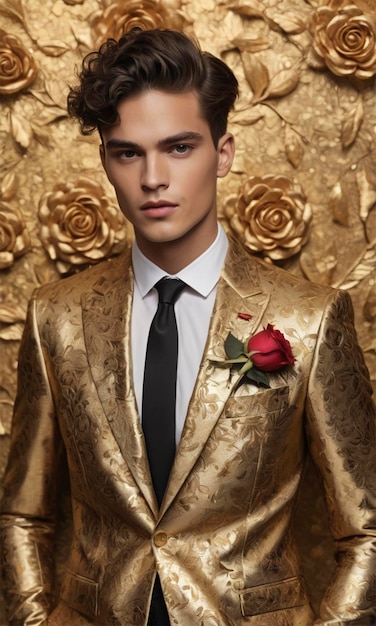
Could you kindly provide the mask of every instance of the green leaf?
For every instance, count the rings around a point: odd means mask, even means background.
[[[241,355],[243,351],[243,345],[241,341],[240,341],[230,333],[229,333],[225,341],[225,349],[227,356],[231,359],[235,359]]]
[[[268,378],[266,374],[260,370],[254,367],[252,369],[248,370],[248,371],[245,375],[248,379],[260,386],[267,388],[271,387],[270,386],[268,380]]]

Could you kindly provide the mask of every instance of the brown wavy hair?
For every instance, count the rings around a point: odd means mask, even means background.
[[[195,91],[198,96],[203,116],[209,124],[214,144],[217,145],[218,139],[226,132],[228,113],[232,108],[238,93],[238,82],[232,71],[223,61],[209,53],[201,51],[198,45],[181,32],[167,29],[156,29],[150,30],[132,29],[117,41],[110,39],[104,43],[97,52],[92,52],[84,58],[78,86],[70,88],[68,96],[68,113],[79,121],[82,134],[89,135],[97,129],[100,133],[104,127],[115,125],[119,120],[117,108],[122,100],[148,89],[153,89],[173,93]]]

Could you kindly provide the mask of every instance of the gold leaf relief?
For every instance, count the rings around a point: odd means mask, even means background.
[[[324,249],[314,250],[309,252],[303,251],[300,257],[300,265],[306,278],[310,281],[325,285],[332,285],[333,274],[338,262],[336,244],[333,242],[326,245]]]
[[[270,44],[269,39],[261,37],[251,39],[253,38],[235,38],[232,42],[234,46],[238,48],[241,52],[243,51],[251,53],[256,53],[269,48]]]
[[[0,304],[0,322],[7,324],[13,324],[17,322],[24,322],[26,317],[26,312],[24,308],[17,304]]]
[[[366,241],[371,245],[376,245],[376,202],[372,211],[370,211],[364,225],[366,237]]]
[[[87,28],[81,24],[72,26],[72,32],[75,39],[78,45],[82,45],[87,49],[92,49],[93,44],[91,32],[87,30]]]
[[[364,317],[368,322],[372,322],[376,321],[376,289],[374,284],[369,291],[366,297],[363,307],[363,311]]]
[[[8,341],[20,341],[22,337],[23,329],[23,323],[17,323],[0,330],[0,339]]]
[[[245,18],[264,17],[264,11],[265,7],[260,0],[251,0],[246,3],[240,2],[231,5],[227,8],[230,10]]]
[[[356,178],[360,201],[360,209],[359,214],[363,222],[365,222],[370,211],[376,203],[376,187],[374,174],[368,166],[365,165],[356,171]]]
[[[255,123],[264,117],[261,104],[254,106],[249,106],[243,109],[238,109],[231,115],[230,119],[231,123],[242,125],[242,126],[251,125]]]
[[[9,173],[13,170],[19,165],[22,160],[22,157],[18,158],[15,158],[8,161],[2,162],[0,159],[0,174],[5,174]]]
[[[2,180],[0,184],[0,199],[3,201],[7,201],[11,200],[14,196],[16,192],[18,184],[18,178],[15,172],[10,172],[6,173]]]
[[[31,125],[28,120],[24,117],[15,113],[16,112],[11,112],[10,117],[10,122],[11,134],[16,143],[20,145],[23,149],[27,149],[29,147],[33,134]]]
[[[43,146],[48,149],[51,149],[53,146],[51,135],[49,131],[41,128],[35,124],[31,124],[33,135],[33,136],[39,144]]]
[[[373,244],[373,246],[366,248],[360,257],[356,261],[352,269],[348,273],[339,286],[342,289],[349,290],[357,286],[359,282],[368,277],[376,270],[376,250]]]
[[[65,95],[64,98],[64,102],[59,102],[53,97],[52,93],[54,90],[54,84],[46,80],[42,77],[38,84],[38,89],[33,87],[34,88],[29,89],[29,93],[38,101],[47,107],[57,108],[65,111]],[[64,106],[61,105],[64,104]]]
[[[298,13],[294,12],[287,12],[276,15],[274,13],[272,19],[267,13],[267,21],[270,27],[275,30],[280,30],[285,33],[292,34],[297,34],[301,33],[305,31],[307,27],[306,20],[301,17]]]
[[[58,273],[54,271],[54,267],[46,260],[39,260],[38,264],[33,266],[36,281],[38,285],[42,285],[53,280],[57,278]]]
[[[330,193],[329,198],[329,206],[331,210],[333,217],[334,221],[344,226],[349,226],[349,211],[347,199],[347,194],[344,194],[341,182],[337,181]]]
[[[38,49],[48,56],[57,57],[62,55],[70,50],[70,47],[66,44],[60,41],[49,41],[43,42],[37,41]]]
[[[0,12],[8,16],[17,18],[19,21],[25,25],[25,15],[23,5],[21,0],[2,0],[2,4],[0,4]]]
[[[291,128],[289,124],[285,124],[285,149],[286,155],[290,163],[296,168],[299,166],[303,158],[305,150],[303,142],[300,136]]]
[[[38,117],[38,124],[46,125],[64,118],[68,117],[67,110],[57,106],[51,106],[42,110]]]
[[[352,145],[356,138],[359,130],[362,123],[364,114],[363,107],[363,103],[361,97],[360,97],[350,111],[346,115],[342,122],[341,140],[343,148],[347,148]]]
[[[300,70],[299,72],[300,65],[296,65],[291,68],[284,69],[279,72],[272,77],[271,77],[267,94],[269,98],[276,97],[281,97],[286,95],[290,93],[295,89],[299,82],[300,76]]]
[[[6,435],[7,434],[7,430],[5,426],[5,422],[3,422],[3,420],[1,416],[0,417],[0,436]],[[12,409],[13,402],[12,405],[8,407],[11,411]],[[1,402],[0,401],[0,405],[5,403]],[[8,403],[9,406],[10,404],[12,403]]]
[[[325,68],[325,64],[323,60],[315,54],[312,48],[309,48],[306,52],[305,56],[305,60],[309,68],[315,69],[317,70],[321,70]]]
[[[245,52],[241,55],[246,78],[253,92],[253,100],[257,101],[261,99],[267,90],[269,83],[269,75],[268,68],[256,57],[249,53]]]

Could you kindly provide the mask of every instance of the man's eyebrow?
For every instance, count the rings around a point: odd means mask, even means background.
[[[192,131],[185,131],[174,135],[170,136],[163,139],[158,142],[158,147],[163,147],[171,145],[176,144],[184,143],[188,141],[203,142],[203,136],[199,133]],[[143,150],[142,146],[134,142],[122,139],[113,138],[106,142],[106,149],[126,149],[134,151],[141,151]]]
[[[199,133],[192,131],[185,131],[172,136],[166,138],[158,142],[158,145],[162,147],[168,145],[184,143],[188,141],[201,142],[203,141],[203,136]]]
[[[141,146],[136,143],[129,141],[120,139],[116,139],[114,138],[109,140],[108,140],[104,146],[108,149],[116,149],[120,148],[125,149],[132,150],[136,151],[141,149]]]

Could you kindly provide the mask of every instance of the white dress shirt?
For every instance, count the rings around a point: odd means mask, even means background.
[[[218,224],[218,234],[215,241],[204,253],[174,276],[185,282],[187,286],[179,297],[175,305],[175,310],[179,339],[176,400],[176,443],[180,441],[188,406],[196,380],[207,337],[210,320],[215,300],[217,285],[228,247],[228,241],[222,227]],[[142,396],[144,368],[148,335],[150,326],[158,305],[158,294],[154,286],[160,279],[168,274],[145,257],[134,241],[132,251],[132,258],[135,280],[133,297],[131,339],[134,385],[139,415],[142,415]]]

